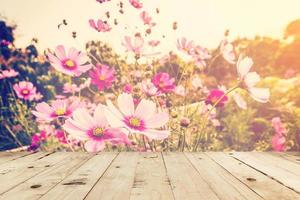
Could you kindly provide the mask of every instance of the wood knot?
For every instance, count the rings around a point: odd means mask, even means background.
[[[33,185],[29,187],[33,189],[41,187],[43,185],[37,184]]]
[[[254,178],[249,177],[245,180],[251,181],[252,182],[257,180]]]

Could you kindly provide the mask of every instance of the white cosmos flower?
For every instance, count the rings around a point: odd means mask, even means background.
[[[249,93],[252,98],[257,101],[263,103],[269,102],[270,92],[268,88],[258,88],[254,86],[260,81],[260,76],[255,72],[249,72],[253,64],[253,60],[251,58],[247,57],[243,58],[240,56],[237,63],[237,71],[241,82],[242,80],[246,86]]]

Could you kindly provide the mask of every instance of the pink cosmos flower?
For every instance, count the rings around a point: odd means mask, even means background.
[[[278,151],[280,152],[285,151],[285,145],[284,145],[286,140],[285,137],[277,134],[275,134],[272,138],[272,147],[274,151]]]
[[[189,41],[189,43],[185,37],[184,37],[182,38],[180,39],[182,40],[178,39],[177,40],[177,49],[180,51],[182,51],[190,55],[191,55],[192,51],[193,50],[195,46],[194,41]]]
[[[164,72],[159,72],[161,73],[158,73],[153,77],[152,82],[158,90],[159,92],[164,93],[168,93],[173,91],[175,87],[175,80],[174,78],[170,78],[169,74]]]
[[[134,40],[133,43],[131,37],[127,36],[125,36],[125,43],[122,43],[122,44],[126,49],[126,51],[130,51],[137,55],[139,55],[143,52],[142,51],[144,44],[144,39],[139,35],[141,34],[135,34]]]
[[[95,69],[91,70],[89,75],[91,79],[92,84],[96,85],[97,86],[99,91],[103,91],[105,87],[107,89],[111,88],[112,84],[115,80],[115,70],[107,65],[101,64],[97,64]]]
[[[25,81],[21,81],[21,82],[14,84],[13,88],[15,91],[18,97],[27,100],[34,100],[34,99],[36,95],[36,88],[31,82]]]
[[[140,14],[140,17],[143,21],[144,25],[150,25],[148,26],[152,27],[156,25],[153,21],[152,23],[152,18],[150,17],[148,12],[144,11]]]
[[[236,57],[235,59],[235,57],[233,45],[228,42],[227,40],[223,40],[221,43],[220,48],[220,50],[224,59],[231,64],[234,64],[235,62]]]
[[[133,88],[131,84],[127,83],[129,84],[126,84],[123,88],[123,90],[124,92],[129,94],[132,93]]]
[[[206,104],[210,104],[213,105],[217,103],[216,107],[220,106],[219,107],[225,106],[223,105],[228,101],[228,97],[226,96],[224,91],[222,90],[216,89],[212,89],[214,90],[210,90],[205,102]]]
[[[206,60],[211,58],[211,56],[208,51],[208,50],[198,45],[199,46],[197,46],[190,50],[190,56],[191,54],[193,58],[196,65],[200,68],[202,68],[206,66]]]
[[[103,150],[105,147],[105,142],[120,142],[124,140],[127,136],[123,133],[122,133],[121,129],[115,128],[110,127],[106,118],[105,113],[106,107],[100,104],[96,108],[94,112],[93,116],[90,115],[88,110],[84,108],[80,108],[73,113],[73,117],[67,120],[63,126],[64,130],[66,130],[70,135],[83,141],[85,141],[85,149],[89,152],[97,152]]]
[[[143,80],[141,84],[141,88],[144,93],[148,96],[156,96],[154,95],[158,94],[158,90],[152,82],[148,79],[149,80]]]
[[[286,140],[285,137],[287,133],[287,131],[286,129],[281,121],[280,117],[275,117],[273,118],[272,119],[272,125],[275,130],[275,134],[272,138],[272,146],[273,150],[278,151],[285,151],[285,145],[284,145]]]
[[[251,58],[247,57],[243,58],[240,56],[237,62],[237,69],[239,76],[240,81],[243,81],[251,97],[255,100],[262,103],[265,103],[269,101],[270,93],[269,89],[267,88],[259,88],[254,86],[260,81],[260,76],[255,72],[249,72],[253,64],[253,62]]]
[[[133,133],[142,134],[146,136],[151,139],[163,139],[167,138],[169,134],[170,134],[168,130],[156,130],[163,126],[167,123],[169,118],[167,112],[156,112],[156,106],[154,102],[144,99],[142,99],[136,107],[135,109],[134,102],[132,95],[124,93],[119,96],[117,100],[120,111],[114,106],[110,100],[107,100],[107,108],[106,113],[107,119],[111,126],[116,127],[126,128],[129,132]]]
[[[4,70],[1,72],[0,73],[0,79],[8,78],[15,77],[20,74],[18,73],[20,72],[17,72],[13,69],[7,69],[9,70]]]
[[[70,48],[67,56],[66,54],[65,47],[61,45],[60,45],[56,47],[55,54],[49,53],[47,55],[51,64],[56,70],[68,75],[73,76],[79,76],[89,70],[93,66],[90,64],[86,64],[89,60],[87,56],[83,53],[79,51],[74,48]]]
[[[67,140],[66,133],[65,135],[64,131],[60,130],[56,130],[55,133],[55,137],[57,138],[59,142],[63,144],[67,144],[68,143]]]
[[[45,121],[49,122],[55,119],[60,118],[66,118],[70,117],[75,110],[84,106],[83,105],[78,99],[75,99],[71,101],[67,99],[60,99],[52,102],[51,101],[51,105],[47,104],[46,102],[38,103],[35,109],[37,109],[31,112],[36,116],[38,121]]]
[[[33,96],[34,100],[38,101],[42,99],[44,97],[41,93],[37,92],[34,96],[34,98]]]
[[[138,0],[129,0],[130,4],[135,8],[139,9],[143,7],[143,4]]]
[[[272,119],[272,125],[275,130],[277,134],[282,135],[286,135],[287,131],[282,122],[281,121],[280,117],[275,117],[273,118]]]
[[[63,93],[72,93],[70,94],[75,93],[80,91],[80,88],[75,84],[65,83],[63,87]]]
[[[111,27],[109,26],[110,25],[100,19],[97,20],[97,25],[95,21],[96,20],[90,19],[89,21],[89,25],[94,29],[99,32],[109,32],[111,29]]]
[[[152,40],[148,42],[148,45],[152,47],[155,47],[159,45],[160,43],[160,41],[158,40]]]

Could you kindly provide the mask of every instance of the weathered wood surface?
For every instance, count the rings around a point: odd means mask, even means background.
[[[113,199],[152,200],[156,199],[165,200],[178,199],[215,200],[300,200],[300,153],[295,152],[291,153],[234,152],[230,153],[215,152],[197,153],[149,153],[127,152],[108,152],[95,154],[62,152],[14,153],[0,152],[0,199],[9,200],[25,200],[38,199],[47,200],[52,199],[56,200],[63,199],[74,200]]]

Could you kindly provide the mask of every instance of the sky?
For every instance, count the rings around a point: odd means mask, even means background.
[[[121,43],[125,35],[132,36],[137,32],[143,32],[145,27],[139,17],[142,10],[146,10],[157,24],[153,29],[152,33],[148,39],[161,40],[161,44],[158,50],[164,53],[176,49],[176,39],[186,36],[189,40],[193,40],[198,44],[205,47],[212,48],[216,47],[223,38],[225,30],[229,29],[231,38],[240,37],[245,37],[252,38],[256,35],[270,36],[276,38],[282,38],[283,32],[287,24],[293,20],[300,18],[300,0],[294,0],[183,0],[139,0],[144,3],[143,9],[139,10],[132,7],[127,0],[122,0],[124,3],[124,15],[120,14],[117,4],[120,0],[112,0],[108,3],[101,4],[93,0],[0,0],[0,14],[6,17],[10,23],[18,24],[15,33],[17,47],[23,47],[29,44],[34,36],[39,40],[38,48],[42,50],[46,48],[53,48],[59,44],[69,47],[73,46],[80,49],[83,48],[85,43],[90,40],[103,40],[110,44],[119,54],[125,50]],[[108,33],[99,33],[89,28],[88,19],[104,19],[106,11],[110,11],[111,19],[117,18],[119,26],[110,25],[114,28]],[[65,18],[69,25],[58,30],[57,26]],[[77,38],[75,41],[71,36],[72,31],[77,31]],[[178,25],[178,29],[174,31],[171,24],[176,21]],[[161,11],[158,15],[156,12],[156,7]],[[165,34],[165,38],[161,37]]]

